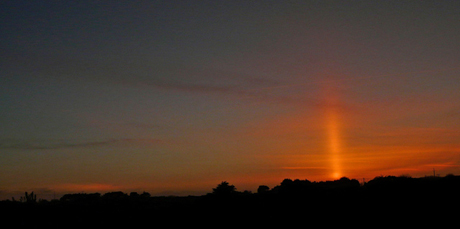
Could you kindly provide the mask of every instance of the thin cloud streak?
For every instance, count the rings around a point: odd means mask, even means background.
[[[168,82],[159,80],[151,80],[147,82],[139,82],[139,84],[143,84],[148,86],[152,86],[158,88],[168,90],[173,90],[186,92],[199,93],[246,93],[235,86],[224,86],[210,85],[194,84],[190,84],[178,82],[171,82],[173,81]]]
[[[304,167],[281,167],[281,169],[286,170],[326,170],[329,168],[325,167],[308,167],[302,166]]]
[[[168,81],[156,80],[144,80],[146,81],[138,80],[140,81],[124,84],[127,85],[132,84],[145,87],[153,87],[158,89],[189,93],[209,95],[221,95],[225,96],[228,95],[243,99],[265,103],[274,103],[286,105],[289,104],[306,106],[305,105],[317,106],[322,107],[321,102],[302,97],[287,96],[275,95],[268,91],[258,91],[256,85],[252,84],[258,80],[255,80],[247,85],[243,83],[239,85],[210,85]],[[273,83],[274,85],[278,85],[278,83]]]
[[[156,71],[147,63],[127,64],[123,62],[97,61],[90,61],[82,59],[73,59],[68,57],[54,56],[51,60],[44,61],[39,57],[21,57],[25,63],[41,63],[35,64],[30,68],[38,77],[46,80],[59,81],[64,80],[79,81],[83,80],[85,84],[87,83],[94,84],[131,86],[143,88],[152,88],[176,92],[182,92],[195,94],[233,96],[240,98],[263,103],[272,103],[286,105],[301,105],[322,106],[322,103],[302,96],[284,95],[280,95],[275,91],[287,89],[291,91],[295,88],[300,91],[304,87],[339,81],[338,79],[317,81],[313,80],[311,82],[302,84],[285,84],[281,81],[272,79],[262,76],[252,76],[230,71],[226,71],[178,65],[178,67],[170,63],[163,63],[167,66],[159,70],[157,74],[153,75],[146,75],[146,72]],[[96,77],[91,78],[87,75],[96,75]],[[169,75],[166,80],[163,75]],[[359,79],[368,77],[356,77]],[[68,77],[69,75],[79,77]],[[61,69],[57,72],[56,73],[56,69]]]
[[[74,143],[58,142],[48,141],[37,142],[27,141],[7,140],[0,143],[0,149],[7,149],[28,150],[41,150],[58,149],[75,148],[94,147],[124,143],[129,143],[152,144],[158,144],[164,142],[159,139],[131,139],[127,138],[125,139],[114,139],[103,141],[86,142]]]

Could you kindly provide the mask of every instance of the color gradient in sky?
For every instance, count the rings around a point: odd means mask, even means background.
[[[0,10],[0,198],[5,199],[26,191],[35,191],[39,198],[51,198],[54,193],[125,191],[148,191],[154,194],[204,194],[224,180],[243,190],[256,190],[259,185],[275,186],[285,179],[331,180],[344,176],[361,180],[381,175],[431,176],[433,170],[442,175],[460,173],[460,1],[270,1],[56,1],[1,1]]]

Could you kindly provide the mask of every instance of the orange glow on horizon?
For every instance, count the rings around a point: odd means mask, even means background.
[[[66,184],[62,184],[56,185],[52,187],[54,190],[68,192],[74,191],[81,192],[100,192],[117,190],[121,188],[121,186],[113,185],[110,184],[96,183],[76,184],[72,183],[64,183]]]

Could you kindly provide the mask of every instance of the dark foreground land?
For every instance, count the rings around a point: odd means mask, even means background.
[[[460,217],[460,176],[449,175],[445,177],[434,177],[416,178],[387,176],[389,177],[377,177],[361,186],[358,181],[345,178],[336,181],[318,182],[285,179],[281,184],[271,189],[266,186],[261,185],[256,193],[236,191],[235,187],[225,182],[218,185],[211,193],[201,196],[175,197],[152,197],[147,193],[132,193],[112,192],[102,195],[98,193],[86,194],[66,194],[60,200],[46,201],[37,201],[33,195],[28,194],[19,201],[4,200],[0,202],[1,220],[3,224],[19,228],[52,228],[87,227],[91,228],[102,227],[128,228],[136,226],[149,228],[162,226],[206,225],[238,227],[256,227],[269,226],[275,223],[294,223],[303,227],[307,225],[357,225],[361,222],[387,223],[392,222],[405,223],[422,225],[426,222],[445,222],[453,225]]]

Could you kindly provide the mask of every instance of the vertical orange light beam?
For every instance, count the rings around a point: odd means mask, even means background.
[[[328,137],[331,163],[331,167],[333,172],[332,176],[334,177],[332,178],[340,178],[341,175],[340,152],[341,145],[340,140],[340,131],[337,112],[336,113],[335,109],[331,109],[329,112],[327,119],[328,119],[327,124]]]
[[[341,159],[341,150],[342,146],[341,144],[340,121],[339,117],[338,100],[337,89],[331,85],[327,85],[324,91],[326,93],[325,97],[326,107],[325,112],[327,135],[328,141],[328,145],[332,174],[331,174],[333,178],[337,179],[342,176]]]

